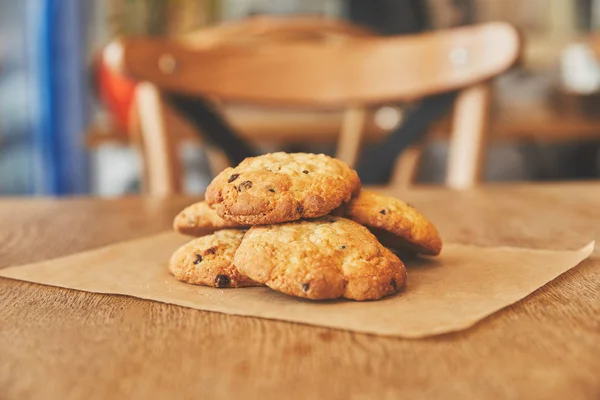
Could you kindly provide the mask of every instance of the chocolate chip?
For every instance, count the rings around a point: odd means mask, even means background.
[[[252,188],[253,185],[251,181],[243,181],[238,187],[238,191],[241,192],[242,192],[251,188]]]
[[[239,176],[239,174],[233,174],[229,177],[228,182],[229,183],[230,183],[236,180]]]
[[[203,259],[201,255],[197,254],[196,255],[196,260],[193,261],[194,265],[198,265]]]
[[[205,251],[205,255],[208,254],[215,254],[216,251],[216,247],[212,247],[210,248]]]
[[[272,188],[268,189],[269,192],[273,193],[277,192],[273,189]]]
[[[309,290],[310,286],[310,284],[308,283],[302,283],[302,289],[304,293],[305,291],[305,293]]]
[[[296,209],[299,214],[302,215],[302,214],[304,210],[303,206],[302,204],[298,204],[297,209]]]
[[[397,291],[397,284],[395,279],[393,279],[390,281],[390,285],[393,287],[394,291]]]
[[[342,244],[341,249],[346,249],[346,247],[347,246],[343,245]]]
[[[229,286],[230,282],[230,278],[226,275],[218,274],[215,279],[215,283],[216,287],[220,288]]]
[[[379,213],[383,215],[387,214],[386,213],[386,210],[384,209],[382,209]]]
[[[304,170],[302,171],[304,174],[308,174],[310,172],[308,170]]]

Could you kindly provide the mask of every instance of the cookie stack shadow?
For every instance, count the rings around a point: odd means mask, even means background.
[[[192,204],[177,215],[174,221],[174,229],[183,234],[197,237],[174,252],[168,267],[177,279],[187,283],[222,288],[237,288],[251,286],[264,286],[290,295],[317,300],[343,298],[358,300],[375,300],[401,291],[407,280],[406,268],[399,257],[419,255],[438,256],[443,245],[435,226],[413,207],[398,199],[361,189],[358,174],[342,161],[320,154],[279,152],[247,159],[234,168],[227,168],[218,175],[207,188],[205,201]]]

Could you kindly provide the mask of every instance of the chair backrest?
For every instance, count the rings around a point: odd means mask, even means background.
[[[122,51],[121,68],[138,79],[155,83],[159,88],[193,95],[212,95],[223,100],[268,104],[319,107],[333,107],[351,104],[373,104],[404,100],[413,100],[427,95],[466,87],[489,79],[508,69],[517,60],[519,49],[519,36],[513,27],[504,23],[491,23],[417,35],[394,37],[348,37],[337,42],[267,41],[246,43],[224,42],[217,46],[195,49],[173,40],[130,37],[121,42]]]
[[[472,185],[477,179],[488,95],[483,83],[506,70],[518,59],[520,47],[519,35],[513,27],[504,23],[489,23],[423,34],[398,37],[376,37],[360,30],[353,31],[334,24],[337,35],[317,34],[317,40],[254,40],[204,41],[202,45],[192,45],[185,41],[129,37],[113,43],[111,51],[112,64],[139,80],[150,82],[159,89],[190,95],[212,96],[221,100],[270,105],[318,108],[335,108],[344,107],[348,109],[339,143],[344,149],[338,152],[346,161],[353,162],[359,147],[366,106],[399,101],[411,101],[421,97],[451,90],[470,88],[460,96],[455,109],[455,122],[451,150],[459,155],[450,155],[449,173],[460,171],[458,179],[447,179],[449,186],[463,187]],[[285,30],[275,23],[275,37]],[[457,138],[456,130],[462,131]]]

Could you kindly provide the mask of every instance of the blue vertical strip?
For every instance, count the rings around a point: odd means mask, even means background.
[[[49,195],[58,194],[58,172],[56,168],[58,153],[55,147],[54,132],[55,123],[54,119],[55,113],[52,92],[52,66],[51,62],[52,42],[52,26],[51,9],[53,0],[27,0],[25,4],[25,18],[26,22],[28,57],[31,74],[29,93],[31,112],[31,123],[33,143],[34,181],[34,194]]]
[[[85,127],[88,106],[85,73],[85,2],[77,0],[28,0],[32,15],[30,19],[34,24],[34,49],[38,51],[33,57],[36,62],[35,70],[37,77],[34,81],[36,85],[39,105],[38,121],[35,122],[34,135],[37,157],[37,193],[47,195],[81,194],[87,192],[88,172],[88,162],[83,143],[83,134]]]
[[[57,184],[58,194],[79,194],[87,192],[88,173],[86,153],[83,144],[83,133],[85,129],[87,102],[85,55],[86,35],[84,26],[85,20],[85,2],[78,0],[52,0],[53,37],[52,50],[52,78],[55,126],[55,143],[59,156],[57,160]]]

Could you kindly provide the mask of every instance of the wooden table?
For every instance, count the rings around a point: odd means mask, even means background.
[[[255,397],[279,399],[449,398],[600,399],[600,258],[597,250],[591,258],[520,302],[488,318],[466,331],[420,340],[385,338],[289,323],[210,313],[123,296],[101,295],[0,279],[0,399],[61,399],[238,398]],[[543,248],[575,249],[593,239],[600,239],[600,184],[511,185],[461,192],[427,188],[397,194],[417,205],[437,223],[446,240],[483,245],[510,245]],[[190,199],[153,200],[136,198],[113,200],[76,199],[66,200],[0,199],[0,267],[42,260],[157,232],[170,227],[171,219]]]

